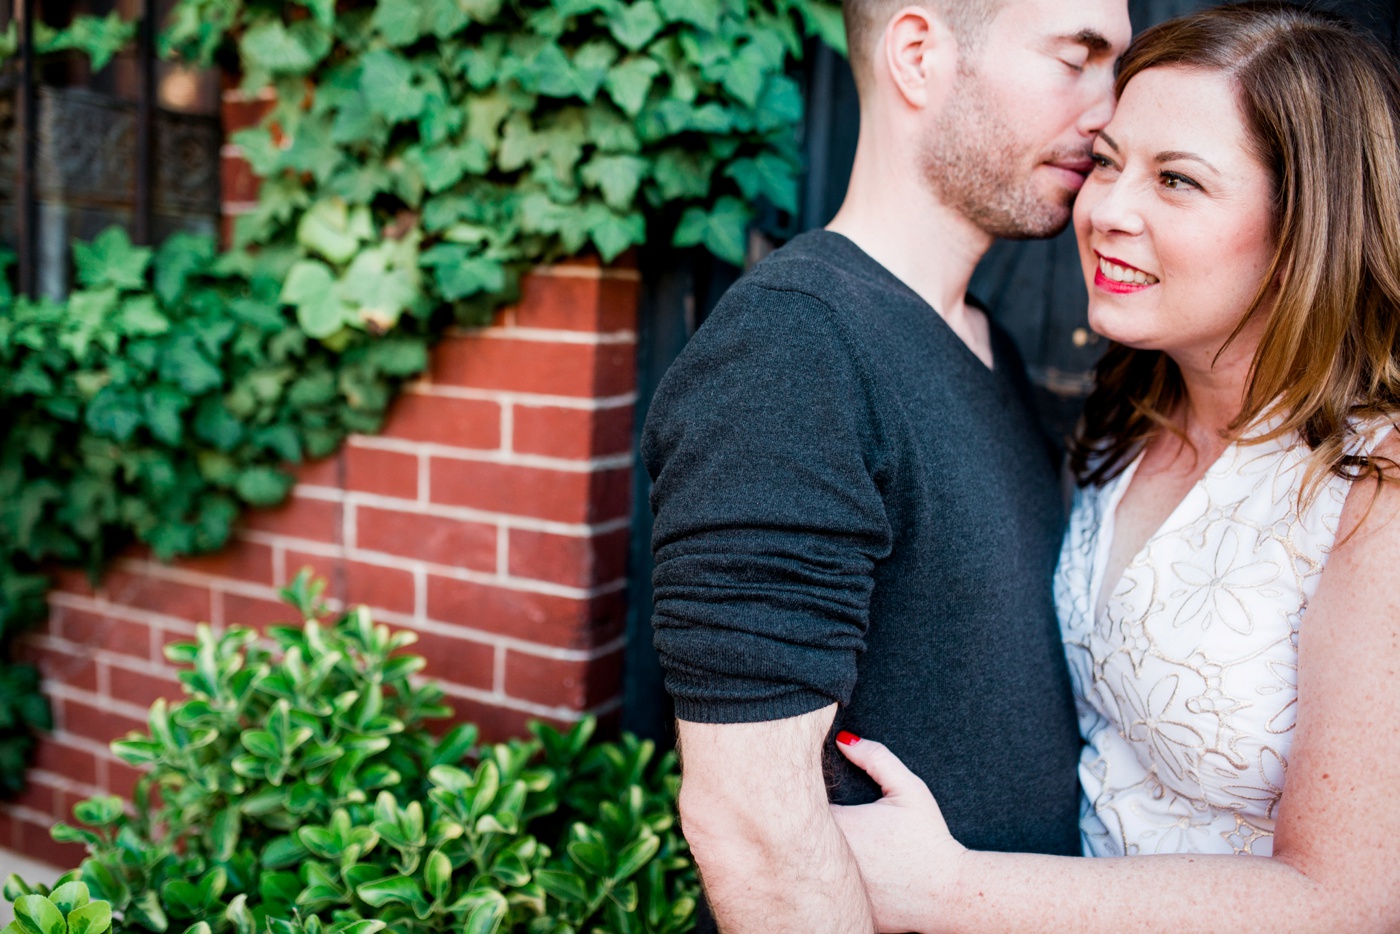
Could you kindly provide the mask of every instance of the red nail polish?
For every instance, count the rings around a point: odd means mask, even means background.
[[[838,733],[836,738],[837,742],[847,746],[851,746],[860,742],[861,738],[853,733],[843,730]]]

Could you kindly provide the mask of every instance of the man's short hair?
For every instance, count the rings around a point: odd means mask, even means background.
[[[934,10],[954,34],[964,52],[977,48],[985,32],[1004,0],[843,0],[842,5],[850,58],[858,87],[867,86],[874,48],[893,14],[906,6],[919,5]]]

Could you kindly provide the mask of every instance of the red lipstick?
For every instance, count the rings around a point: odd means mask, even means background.
[[[1156,282],[1148,283],[1130,283],[1117,281],[1109,278],[1104,274],[1101,266],[1096,264],[1094,286],[1112,294],[1128,294],[1142,291],[1157,284]],[[1104,256],[1095,251],[1095,256],[1102,260],[1127,269],[1142,271],[1120,260]]]

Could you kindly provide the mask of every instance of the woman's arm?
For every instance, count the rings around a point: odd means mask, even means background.
[[[928,790],[879,744],[863,741],[841,749],[879,781],[888,795],[880,804],[836,810],[870,889],[881,931],[957,931],[1118,932],[1122,931],[1217,932],[1260,926],[1286,932],[1400,931],[1400,807],[1396,799],[1400,759],[1400,487],[1391,482],[1379,491],[1365,480],[1352,486],[1337,540],[1300,634],[1297,726],[1277,823],[1273,858],[1186,855],[1087,859],[967,851],[948,840]],[[1400,462],[1400,442],[1392,434],[1378,453]]]

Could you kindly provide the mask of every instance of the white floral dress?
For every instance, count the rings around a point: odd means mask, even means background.
[[[1296,710],[1297,636],[1336,535],[1349,483],[1332,476],[1301,513],[1296,502],[1308,450],[1298,439],[1281,438],[1267,443],[1229,446],[1128,565],[1095,620],[1112,537],[1116,508],[1139,462],[1102,488],[1078,490],[1054,585],[1084,747],[1079,770],[1084,797],[1081,824],[1085,856],[1111,856],[1169,853],[1271,854],[1277,806],[1286,774]],[[1370,441],[1358,443],[1352,453],[1369,450],[1380,432],[1370,432]]]

